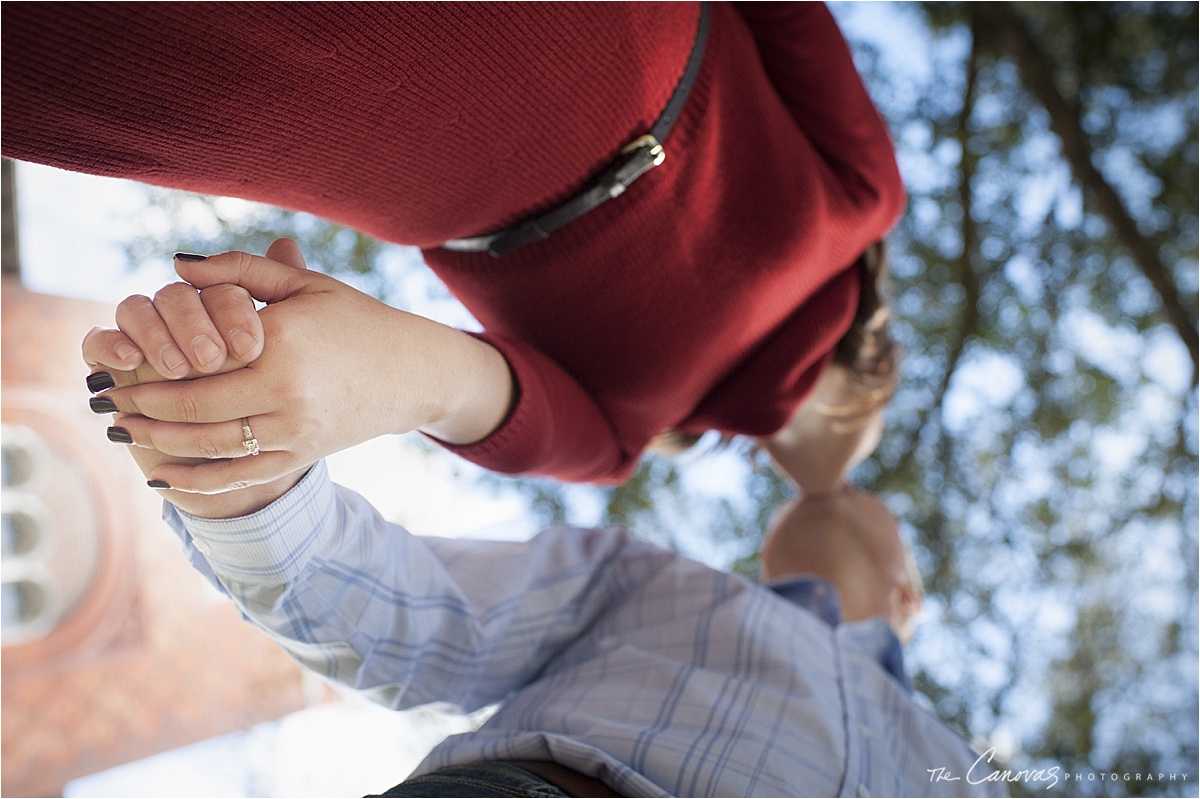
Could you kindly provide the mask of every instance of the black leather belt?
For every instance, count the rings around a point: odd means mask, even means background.
[[[623,148],[614,163],[601,172],[583,191],[556,207],[515,227],[476,237],[450,240],[440,245],[448,250],[468,252],[488,252],[495,258],[538,241],[548,238],[550,234],[621,194],[638,178],[665,160],[666,154],[662,143],[680,115],[700,70],[708,32],[710,2],[702,2],[696,37],[683,74],[666,106],[648,133],[635,139]]]

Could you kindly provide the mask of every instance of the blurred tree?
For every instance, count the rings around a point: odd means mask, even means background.
[[[1190,784],[1101,780],[1057,786],[1066,795],[1196,791],[1196,293],[1197,223],[1196,4],[963,4],[923,5],[934,64],[925,83],[883,68],[870,53],[863,60],[871,87],[893,129],[912,192],[911,210],[896,235],[896,303],[909,351],[905,384],[894,404],[888,439],[860,475],[863,485],[891,496],[916,533],[938,619],[938,638],[953,637],[957,664],[947,668],[945,642],[913,647],[922,685],[944,714],[979,736],[1014,740],[1013,768],[1056,764],[1070,772],[1188,773]],[[1042,793],[1043,785],[1014,785],[1012,790]]]
[[[907,360],[881,448],[855,475],[860,487],[881,493],[904,521],[928,584],[927,619],[908,653],[916,684],[942,717],[996,750],[997,761],[1012,769],[1059,767],[1060,782],[1013,782],[1014,794],[1087,795],[1196,793],[1197,777],[1197,279],[1197,4],[948,4],[836,6],[870,87],[894,133],[911,205],[893,240],[894,305]],[[760,536],[772,510],[790,492],[748,442],[706,443],[679,459],[649,456],[627,485],[609,488],[563,486],[550,481],[492,478],[498,486],[522,492],[542,522],[622,523],[657,541],[753,575]],[[310,260],[395,303],[394,275],[380,266],[395,249],[311,217],[255,207],[197,227],[182,243],[177,230],[134,243],[132,260],[185,245],[205,252],[236,246],[261,252],[274,234],[301,239]],[[902,48],[871,46],[869,32],[888,26],[912,32]],[[446,296],[431,275],[423,272],[427,295]],[[160,193],[155,204],[200,202]]]

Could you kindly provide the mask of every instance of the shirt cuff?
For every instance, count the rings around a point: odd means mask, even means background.
[[[184,528],[190,535],[194,547],[208,562],[218,576],[242,583],[262,585],[274,585],[290,582],[304,570],[335,515],[335,493],[324,461],[318,461],[291,491],[263,509],[247,516],[229,519],[206,519],[187,514],[169,503],[164,503],[163,519],[175,529]]]

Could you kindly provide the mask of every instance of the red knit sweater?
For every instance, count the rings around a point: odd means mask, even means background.
[[[894,224],[905,201],[891,144],[827,9],[814,3],[716,4],[702,70],[681,118],[666,142],[666,161],[617,198],[550,237],[502,258],[446,251],[438,243],[502,228],[569,197],[655,120],[679,79],[694,37],[699,11],[692,3],[250,4],[56,4],[5,4],[2,11],[3,154],[14,158],[218,195],[232,195],[315,213],[390,241],[423,246],[427,262],[485,327],[484,337],[506,355],[518,382],[519,398],[510,418],[489,439],[453,451],[494,470],[600,482],[625,479],[650,438],[667,427],[765,436],[779,429],[806,395],[852,318],[857,301],[856,257]]]

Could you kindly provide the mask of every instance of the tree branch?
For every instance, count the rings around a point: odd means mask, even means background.
[[[1170,270],[1160,256],[1161,246],[1152,238],[1141,234],[1134,219],[1113,187],[1102,175],[1092,162],[1093,149],[1081,125],[1079,108],[1057,89],[1050,60],[1013,6],[1007,3],[968,3],[966,8],[975,29],[989,29],[993,38],[1015,61],[1024,86],[1048,112],[1051,129],[1060,140],[1064,154],[1076,179],[1092,197],[1098,210],[1110,224],[1118,240],[1130,253],[1136,266],[1150,283],[1160,298],[1164,314],[1189,351],[1193,365],[1193,383],[1200,377],[1200,334],[1181,298]]]
[[[893,471],[902,474],[909,468],[920,442],[920,433],[934,414],[940,415],[944,398],[969,340],[980,324],[978,305],[981,294],[980,283],[971,261],[978,248],[978,231],[972,216],[973,207],[971,181],[975,173],[978,159],[968,151],[968,123],[975,101],[978,67],[977,37],[972,36],[971,49],[967,58],[963,101],[955,126],[955,135],[960,147],[960,160],[957,192],[962,215],[961,250],[956,264],[959,280],[964,290],[963,309],[957,324],[957,335],[947,355],[946,366],[931,407],[920,412],[912,445],[898,461]],[[940,435],[944,437],[945,431],[942,425]]]

